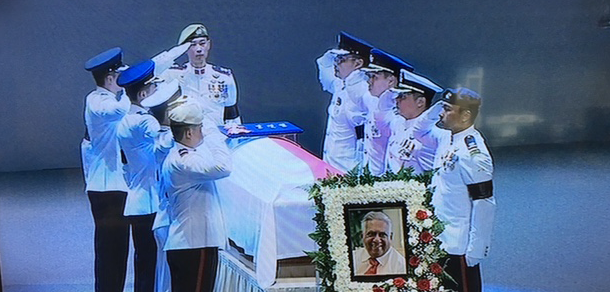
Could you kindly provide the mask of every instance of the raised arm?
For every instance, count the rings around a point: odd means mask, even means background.
[[[443,109],[443,102],[436,102],[435,104],[421,114],[421,115],[416,121],[413,126],[413,132],[414,138],[427,147],[436,149],[438,147],[440,136],[446,131],[438,128],[434,125],[440,120],[440,116],[439,116]]]
[[[328,50],[325,54],[316,60],[318,68],[318,78],[323,90],[328,92],[332,94],[334,93],[334,83],[340,80],[335,76],[334,66],[334,62],[336,55],[332,50]]]
[[[198,147],[195,151],[183,157],[182,161],[185,171],[189,172],[194,180],[213,180],[222,178],[228,176],[232,169],[232,163],[229,150],[225,142],[226,138],[217,128],[206,133],[204,133],[204,141],[202,145]]]
[[[118,95],[106,94],[99,94],[93,98],[89,99],[89,108],[92,114],[103,117],[104,119],[117,121],[123,118],[128,111],[130,106],[129,98],[122,92],[124,91],[119,91]]]

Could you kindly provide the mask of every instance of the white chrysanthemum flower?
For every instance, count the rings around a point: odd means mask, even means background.
[[[417,245],[419,242],[419,240],[418,239],[413,237],[409,237],[408,241],[409,245],[413,247]]]
[[[411,278],[410,277],[407,281],[407,287],[412,288],[417,288],[417,285],[415,281]]]
[[[439,284],[439,281],[436,277],[430,280],[430,286],[432,289],[436,289],[437,288]]]
[[[427,254],[433,254],[435,250],[435,246],[433,245],[429,245],[425,248],[424,252]]]
[[[419,238],[420,234],[417,230],[411,229],[409,231],[409,235],[410,237]]]
[[[424,270],[422,266],[418,266],[415,270],[415,274],[418,276],[422,276],[424,272]]]
[[[423,221],[422,225],[424,228],[428,228],[428,229],[432,227],[433,225],[433,220],[429,218],[428,218]]]

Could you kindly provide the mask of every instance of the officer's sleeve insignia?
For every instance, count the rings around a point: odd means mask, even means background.
[[[178,150],[180,156],[182,157],[188,153],[188,149],[184,148],[180,149],[179,148],[179,152]]]
[[[220,66],[214,65],[212,69],[220,73],[231,77],[232,73],[231,69],[225,68]]]
[[[478,147],[475,139],[474,136],[470,135],[467,135],[464,140],[468,150],[472,156],[473,155],[476,154],[481,153]]]

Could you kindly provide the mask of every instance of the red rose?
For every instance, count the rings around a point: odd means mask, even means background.
[[[424,220],[428,218],[428,216],[427,212],[423,210],[418,210],[416,214],[416,218],[420,220]]]
[[[385,289],[382,287],[376,286],[376,284],[373,288],[373,292],[385,292]]]
[[[430,288],[430,281],[427,279],[422,279],[417,282],[417,288],[424,291],[428,291]]]
[[[395,278],[393,281],[394,286],[398,288],[403,288],[405,286],[406,282],[403,278],[397,277],[399,278]]]
[[[440,264],[436,263],[432,263],[434,264],[430,265],[430,269],[433,274],[437,274],[437,275],[442,273],[443,272],[443,268]]]
[[[428,243],[432,241],[433,239],[433,235],[426,231],[420,234],[420,240],[425,243]]]
[[[417,267],[419,265],[420,261],[420,259],[419,258],[415,256],[411,256],[409,259],[409,265],[413,267]]]

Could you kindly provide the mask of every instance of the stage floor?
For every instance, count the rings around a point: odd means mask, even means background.
[[[606,291],[610,284],[606,269],[610,264],[610,211],[610,144],[529,146],[492,149],[495,162],[494,186],[498,209],[494,235],[490,257],[482,264],[486,291],[500,292],[519,291]],[[93,221],[91,216],[80,169],[63,169],[9,173],[0,173],[0,259],[4,292],[82,292],[93,291]],[[130,269],[126,291],[131,291],[133,276]]]

